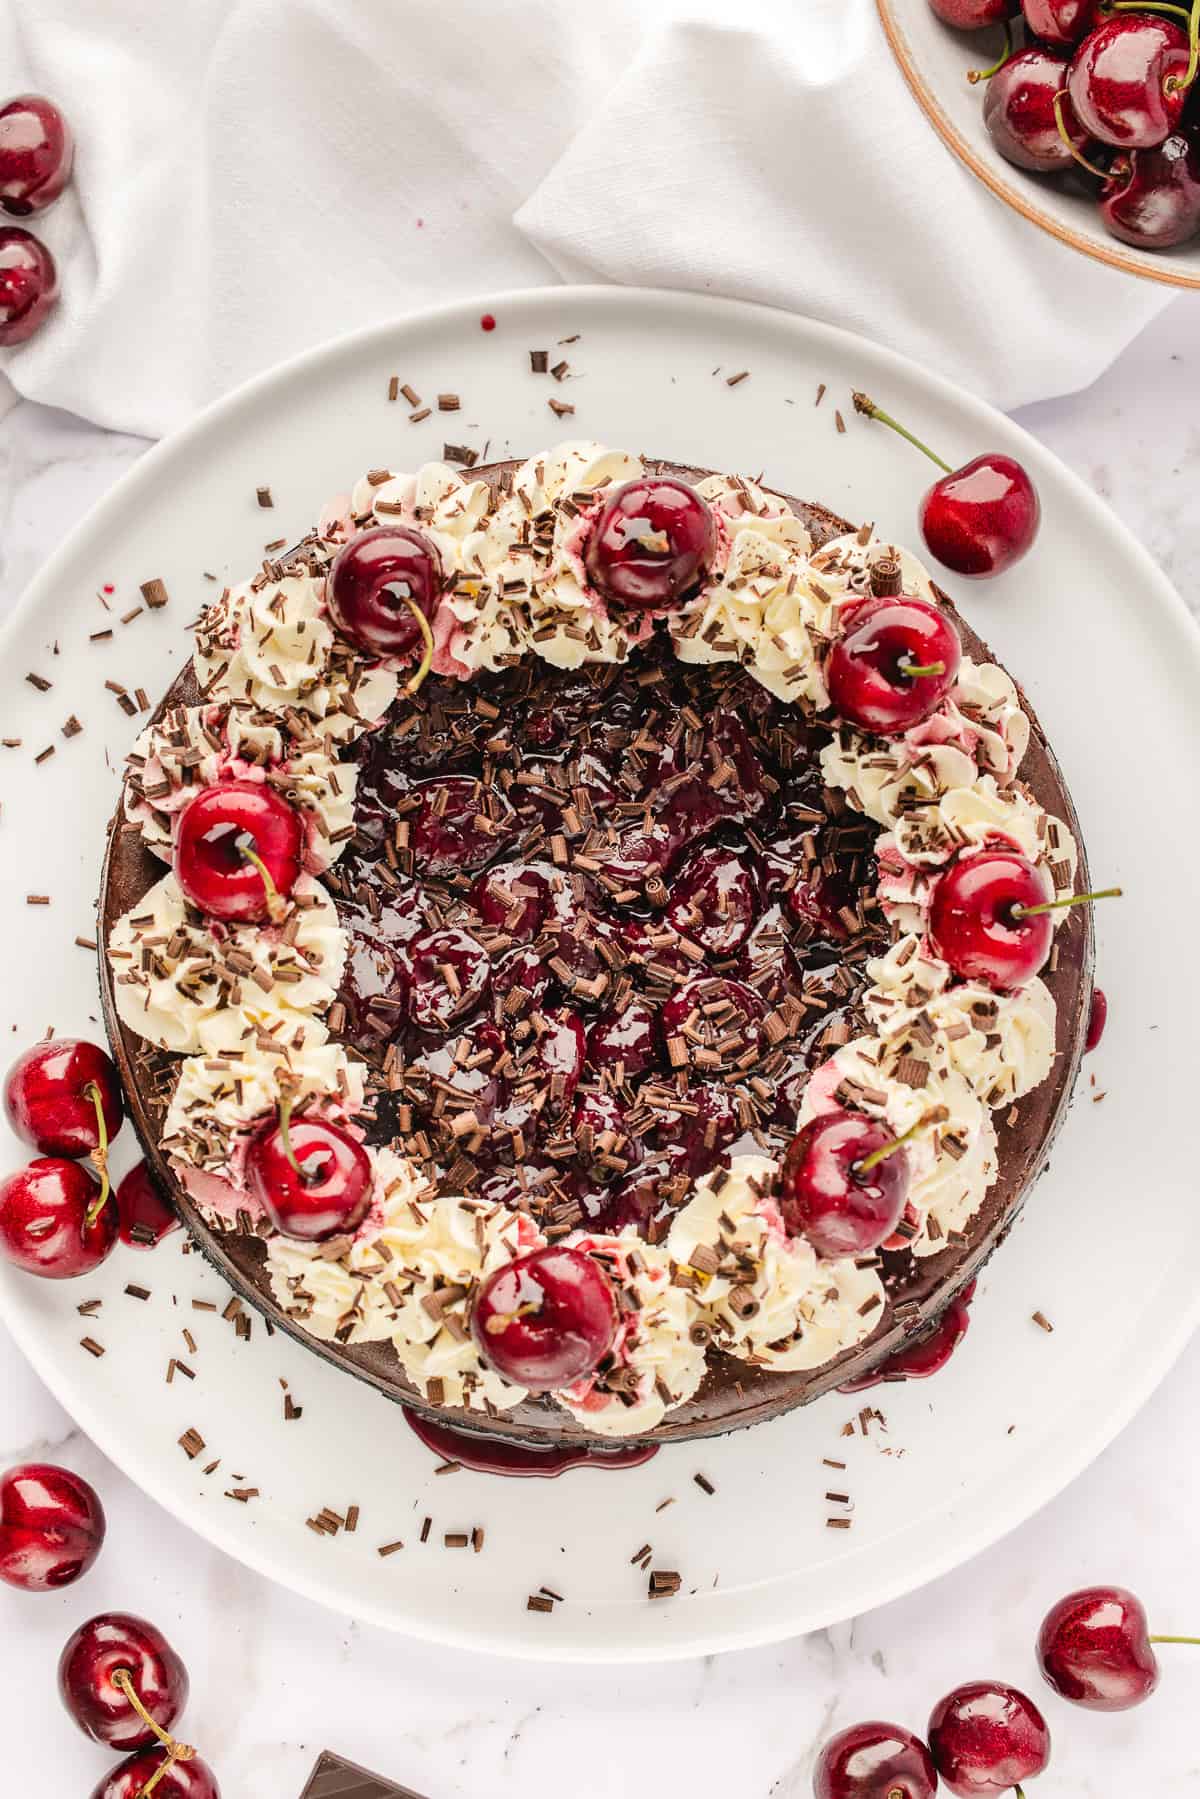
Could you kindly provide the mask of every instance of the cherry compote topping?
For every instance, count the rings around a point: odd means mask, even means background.
[[[623,666],[557,671],[534,662],[466,684],[429,678],[418,710],[368,738],[360,749],[356,838],[326,877],[352,941],[335,1029],[382,1073],[376,1129],[382,1141],[398,1135],[438,1188],[526,1207],[541,1221],[607,1232],[631,1223],[657,1242],[695,1180],[742,1150],[783,1154],[795,1133],[796,1103],[777,1104],[840,1041],[879,935],[858,902],[874,885],[873,828],[825,794],[817,759],[825,738],[736,667],[688,668],[655,639]]]

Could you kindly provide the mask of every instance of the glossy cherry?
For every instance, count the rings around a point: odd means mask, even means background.
[[[58,275],[55,261],[49,250],[31,233],[20,227],[1,227],[0,232],[0,347],[9,347],[27,340],[40,328],[58,300]]]
[[[617,1325],[617,1310],[612,1284],[597,1262],[580,1250],[556,1246],[532,1252],[494,1271],[481,1286],[473,1309],[472,1330],[482,1358],[504,1378],[534,1392],[569,1387],[594,1372],[612,1345]]]
[[[44,211],[60,196],[70,177],[74,150],[72,134],[60,110],[48,99],[41,95],[23,94],[8,101],[0,110],[0,207],[12,216],[23,217]]]
[[[1052,912],[1029,910],[1048,906],[1054,899],[1054,889],[1047,871],[1015,850],[992,849],[968,856],[952,864],[934,885],[927,927],[933,948],[962,979],[983,981],[1003,990],[1023,985],[1038,973],[1048,957],[1053,936]]]
[[[286,1236],[305,1241],[320,1241],[356,1231],[371,1206],[373,1172],[370,1158],[361,1143],[333,1123],[317,1117],[291,1118],[286,1102],[277,1121],[263,1129],[250,1143],[245,1167],[251,1189],[259,1199],[276,1229]]]
[[[903,1726],[871,1720],[851,1727],[834,1736],[821,1750],[814,1774],[814,1799],[934,1799],[937,1787],[937,1773],[926,1744]]]
[[[1120,153],[1113,162],[1100,196],[1100,214],[1109,232],[1120,241],[1149,250],[1160,250],[1192,240],[1200,230],[1200,143],[1195,130],[1175,132],[1158,147]]]
[[[1071,48],[1103,18],[1100,8],[1101,0],[1021,0],[1022,10],[1030,31],[1045,43],[1061,48]]]
[[[106,1142],[113,1140],[123,1126],[124,1112],[119,1078],[115,1065],[103,1049],[84,1040],[58,1038],[41,1041],[23,1053],[11,1067],[4,1084],[5,1113],[14,1132],[43,1156],[84,1157],[94,1153],[101,1144],[100,1108]]]
[[[351,643],[373,655],[407,657],[419,651],[423,659],[432,655],[431,623],[441,594],[442,574],[435,550],[429,539],[413,527],[388,525],[365,530],[349,540],[333,562],[328,579],[328,606],[337,627]]]
[[[59,1691],[65,1708],[86,1735],[95,1741],[122,1752],[142,1748],[161,1741],[156,1731],[169,1734],[186,1706],[190,1683],[184,1663],[161,1632],[146,1620],[128,1613],[110,1612],[98,1615],[77,1628],[64,1646],[58,1668]]]
[[[613,492],[601,508],[587,542],[585,560],[589,581],[605,598],[616,605],[638,609],[659,609],[677,605],[691,592],[711,562],[717,540],[712,511],[692,486],[675,478],[646,476],[626,482]]]
[[[1007,21],[1017,14],[1019,0],[930,0],[931,9],[945,23],[959,30],[976,30]]]
[[[205,788],[181,812],[176,829],[173,866],[186,899],[204,914],[228,923],[259,923],[280,918],[301,871],[303,828],[299,813],[268,785],[235,779]]]
[[[180,1221],[145,1160],[140,1160],[125,1174],[116,1190],[120,1239],[132,1248],[153,1249],[167,1235],[180,1228]]]
[[[1041,1774],[1048,1764],[1051,1746],[1050,1732],[1042,1715],[1030,1698],[1003,1683],[971,1682],[957,1688],[934,1707],[927,1735],[933,1759],[941,1778],[957,1799],[982,1799],[987,1796],[1021,1792],[1021,1782]]]
[[[831,1258],[869,1254],[891,1236],[904,1211],[910,1180],[908,1161],[893,1132],[880,1121],[838,1110],[811,1119],[792,1141],[782,1164],[779,1206],[790,1235],[806,1237],[820,1256]]]
[[[840,718],[863,729],[886,735],[899,735],[930,716],[953,688],[961,661],[961,642],[948,616],[926,600],[899,596],[871,599],[854,608],[829,653],[825,673],[831,704]]]
[[[1038,1657],[1045,1678],[1061,1697],[1090,1710],[1123,1711],[1143,1703],[1157,1688],[1161,1671],[1153,1649],[1155,1644],[1198,1644],[1196,1637],[1150,1635],[1146,1611],[1135,1594],[1119,1586],[1097,1586],[1074,1592],[1054,1605],[1042,1623],[1038,1640]]]
[[[73,1472],[51,1464],[28,1463],[11,1468],[0,1478],[0,1581],[28,1592],[50,1591],[69,1586],[89,1571],[99,1554],[106,1534],[106,1518],[100,1499],[89,1483]]]
[[[1071,167],[1074,151],[1084,152],[1089,140],[1067,97],[1061,103],[1062,128],[1054,105],[1064,86],[1067,65],[1062,57],[1041,46],[1031,46],[1013,56],[988,80],[983,109],[986,128],[1000,153],[1015,166],[1038,172],[1057,172]]]
[[[485,1000],[490,980],[490,959],[480,942],[467,931],[451,926],[418,934],[407,948],[408,1017],[419,1030],[432,1033],[446,1032],[456,1020],[465,1018]]]
[[[1124,13],[1098,26],[1081,42],[1069,69],[1067,88],[1080,125],[1101,142],[1123,149],[1146,149],[1161,144],[1177,128],[1195,75],[1187,31],[1171,19],[1147,13]]]
[[[1040,527],[1040,500],[1027,471],[1014,459],[998,452],[987,452],[955,469],[865,395],[854,393],[855,410],[897,432],[945,472],[929,489],[920,503],[919,518],[926,546],[939,561],[959,575],[979,579],[994,577],[1006,571],[1030,550]]]
[[[63,1279],[89,1274],[103,1263],[116,1243],[119,1221],[115,1199],[80,1163],[60,1158],[38,1158],[0,1182],[0,1254],[24,1271],[46,1278]]]
[[[214,1772],[200,1756],[172,1761],[167,1752],[159,1748],[150,1748],[135,1753],[102,1779],[93,1791],[91,1799],[152,1799],[220,1799],[220,1791]]]
[[[671,884],[671,899],[664,918],[670,927],[717,959],[734,954],[743,945],[757,919],[759,908],[756,876],[751,858],[719,845],[706,845],[693,852],[678,871]]]
[[[653,1010],[643,1002],[635,998],[629,1000],[622,1009],[607,1009],[597,1017],[588,1034],[587,1053],[591,1062],[598,1067],[623,1068],[625,1078],[642,1072],[656,1061],[658,1053],[656,1016]]]

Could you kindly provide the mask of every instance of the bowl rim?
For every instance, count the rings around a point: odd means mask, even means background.
[[[992,193],[1020,215],[1062,243],[1092,259],[1139,278],[1177,289],[1200,291],[1200,268],[1193,272],[1165,262],[1159,267],[1119,247],[1115,240],[1111,247],[1063,224],[1029,198],[1023,190],[1000,177],[956,127],[923,78],[892,0],[875,0],[887,42],[912,93],[943,142]]]

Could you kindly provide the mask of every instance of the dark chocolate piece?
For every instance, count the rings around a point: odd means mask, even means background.
[[[321,1755],[299,1799],[422,1799],[421,1795],[327,1751]]]

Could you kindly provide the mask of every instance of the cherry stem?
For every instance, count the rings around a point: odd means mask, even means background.
[[[1106,890],[1102,890],[1069,896],[1032,906],[1013,906],[1011,914],[1013,918],[1019,920],[1023,918],[1098,900],[1123,896],[1123,890],[1117,886]]]
[[[1063,101],[1069,97],[1068,90],[1064,88],[1056,93],[1053,103],[1054,112],[1059,135],[1076,162],[1085,169],[1105,182],[1109,181],[1110,173],[1089,160],[1077,147],[1067,131],[1063,114]]]
[[[423,640],[423,651],[421,660],[415,673],[403,689],[408,696],[416,693],[431,670],[435,646],[432,631],[428,620],[423,610],[410,595],[400,596],[408,607],[419,627]]]
[[[1187,90],[1193,85],[1200,70],[1200,0],[1194,0],[1189,17],[1189,37],[1190,51],[1188,67],[1182,79],[1172,75],[1166,80],[1165,87],[1167,93],[1174,93]]]
[[[290,1122],[294,1101],[289,1095],[281,1099],[279,1109],[279,1131],[285,1158],[299,1179],[303,1181],[305,1176],[292,1147],[290,1135]]]
[[[1188,1636],[1164,1635],[1153,1635],[1148,1640],[1153,1644],[1161,1644],[1200,1645],[1200,1638]]]
[[[1013,42],[1010,22],[1006,21],[1004,25],[1004,46],[1001,56],[992,66],[984,69],[973,69],[968,71],[967,79],[970,84],[975,85],[989,80],[1004,67],[1013,55]]]
[[[928,1121],[924,1116],[899,1137],[875,1150],[854,1165],[854,1172],[861,1175],[866,1173],[899,1150],[921,1130],[925,1127]]]
[[[84,1093],[94,1104],[97,1122],[98,1144],[90,1153],[89,1159],[101,1177],[100,1192],[85,1216],[85,1227],[91,1227],[100,1216],[109,1198],[111,1187],[108,1169],[108,1155],[109,1141],[102,1096],[98,1083],[92,1081],[85,1084]]]
[[[256,850],[243,843],[238,843],[239,852],[257,871],[264,884],[268,916],[273,923],[280,923],[286,912],[286,904],[282,898],[264,862]]]
[[[1169,3],[1169,0],[1109,0],[1102,10],[1106,12],[1126,12],[1130,11],[1147,12],[1176,16],[1189,23],[1191,15],[1186,7]]]
[[[910,678],[920,678],[940,675],[944,673],[946,666],[943,660],[923,665],[908,663],[902,661],[899,665],[900,672]]]
[[[858,390],[852,394],[855,411],[885,425],[918,449],[947,474],[953,473],[951,467],[931,449],[890,415],[878,407],[870,397]]]
[[[143,1795],[149,1793],[167,1766],[171,1763],[194,1758],[197,1752],[194,1747],[178,1741],[162,1728],[145,1707],[136,1689],[131,1673],[126,1668],[117,1668],[112,1675],[112,1682],[124,1696],[141,1721],[154,1735],[161,1746],[168,1751],[169,1759],[142,1790]]]

